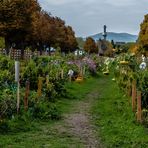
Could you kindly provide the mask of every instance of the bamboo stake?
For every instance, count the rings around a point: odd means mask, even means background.
[[[137,94],[137,120],[138,122],[142,122],[142,114],[141,109],[142,111],[141,106],[141,91],[138,91]]]
[[[49,81],[49,75],[46,75],[46,84],[48,87]]]
[[[69,80],[71,83],[72,79],[71,75],[69,75],[69,76]]]
[[[65,78],[64,77],[64,70],[62,68],[61,73],[61,79]]]
[[[42,77],[39,77],[38,86],[38,90],[37,91],[38,97],[41,97],[42,95]]]

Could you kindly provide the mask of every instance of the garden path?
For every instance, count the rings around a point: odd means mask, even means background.
[[[98,98],[99,94],[97,90],[94,90],[94,91],[88,94],[85,99],[81,100],[80,100],[75,104],[74,105],[71,112],[66,114],[64,114],[63,118],[63,122],[62,126],[61,124],[56,126],[56,131],[60,132],[61,134],[66,133],[71,136],[77,137],[83,144],[85,148],[99,148],[103,147],[101,146],[99,138],[96,136],[95,129],[94,125],[91,124],[91,117],[92,117],[90,112],[91,108],[95,102],[96,99]],[[75,147],[74,145],[71,147]]]

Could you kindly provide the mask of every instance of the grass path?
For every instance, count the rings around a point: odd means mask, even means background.
[[[69,90],[71,93],[72,99],[62,99],[56,102],[56,104],[61,110],[63,115],[62,120],[57,121],[41,122],[35,122],[33,123],[34,127],[32,127],[29,131],[25,132],[19,131],[21,132],[12,133],[4,135],[0,135],[0,147],[5,148],[9,147],[14,148],[27,148],[25,147],[36,148],[44,147],[51,148],[98,148],[100,147],[100,143],[97,136],[96,136],[92,122],[90,110],[95,103],[95,101],[98,97],[99,93],[98,88],[99,79],[94,78],[92,79],[93,78],[89,79],[84,83],[80,84],[75,83],[71,84],[68,84]]]
[[[148,148],[148,129],[143,126],[135,121],[135,116],[132,111],[131,106],[129,103],[129,98],[122,93],[119,89],[115,82],[111,81],[112,77],[110,74],[109,76],[100,76],[97,78],[93,78],[86,80],[83,84],[73,83],[69,83],[67,86],[71,97],[68,99],[61,99],[56,102],[57,107],[62,111],[62,119],[58,121],[52,121],[40,122],[34,121],[29,125],[33,125],[28,131],[24,132],[23,131],[0,135],[0,148],[65,148],[117,148],[115,147],[124,148]]]
[[[96,130],[97,130],[102,142],[104,147],[111,148],[117,148],[115,147],[122,148],[148,148],[148,128],[146,128],[142,125],[138,123],[137,123],[135,115],[136,114],[132,112],[131,97],[126,96],[119,88],[116,83],[116,82],[112,81],[112,75],[108,75],[110,76],[102,76],[100,80],[99,81],[99,85],[97,86],[101,89],[99,89],[99,98],[96,102],[92,109],[93,123],[97,126]]]
[[[87,95],[85,99],[79,101],[75,104],[74,105],[71,109],[72,110],[70,113],[66,114],[64,114],[64,118],[63,120],[64,124],[62,125],[56,126],[58,132],[64,133],[63,132],[78,138],[84,147],[93,148],[97,148],[101,147],[100,143],[97,137],[96,136],[93,125],[91,123],[91,118],[90,109],[91,109],[93,104],[94,104],[96,98],[98,98],[98,91],[95,89]]]

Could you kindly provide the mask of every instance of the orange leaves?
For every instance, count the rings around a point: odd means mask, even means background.
[[[139,36],[139,44],[141,49],[144,49],[145,53],[148,47],[148,13],[147,16],[146,14],[143,22],[142,22],[140,31]]]
[[[85,44],[84,45],[85,52],[86,51],[89,53],[93,53],[94,52],[95,54],[97,47],[95,41],[90,37],[89,36],[86,40]]]

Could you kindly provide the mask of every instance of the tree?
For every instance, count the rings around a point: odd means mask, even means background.
[[[34,0],[1,0],[0,7],[0,35],[4,37],[5,39],[6,48],[9,48],[13,42],[14,43],[18,46],[25,43],[26,36],[29,32],[31,27],[32,18],[32,14],[40,10],[39,4]]]
[[[41,10],[40,6],[37,1],[38,0],[1,0],[0,7],[0,36],[4,37],[5,39],[6,48],[8,49],[11,47],[12,43],[15,43],[16,47],[17,48],[24,49],[28,46],[33,48],[31,49],[36,49],[36,48],[41,51],[44,50],[44,47],[48,47],[50,48],[51,46],[56,47],[54,48],[60,47],[62,51],[66,52],[73,51],[77,46],[77,44],[74,31],[73,32],[72,27],[68,26],[65,25],[65,21],[64,21],[58,17],[54,17],[49,13],[45,11]]]
[[[32,17],[33,18],[32,23],[32,28],[30,32],[30,34],[28,34],[28,41],[33,47],[34,48],[38,48],[38,50],[42,51],[44,48],[44,46],[49,47],[50,47],[50,40],[52,36],[51,35],[52,30],[50,22],[50,14],[46,13],[48,12],[42,11],[37,12],[39,13],[34,13]]]
[[[68,26],[64,29],[66,29],[66,34],[65,47],[63,50],[66,52],[70,52],[69,51],[71,52],[74,51],[77,47],[78,45],[76,40],[74,30],[73,32],[72,27]]]
[[[140,49],[140,52],[148,52],[148,13],[146,16],[145,14],[144,20],[141,25],[139,36],[138,41]]]
[[[57,17],[55,17],[54,20],[54,32],[52,38],[52,44],[56,47],[60,47],[61,51],[66,53],[74,51],[77,47],[77,44],[75,34],[72,28],[73,27],[67,26],[66,26],[64,21]]]
[[[103,40],[102,45],[103,50],[104,48],[104,54],[105,56],[109,56],[109,57],[113,56],[113,49],[112,51],[113,47],[112,44],[108,41]]]
[[[99,53],[98,51],[99,55],[112,56],[113,54],[113,47],[111,43],[109,41],[103,40],[100,39],[98,42]]]
[[[129,52],[129,50],[133,48],[134,46],[135,48],[136,43],[132,42],[128,42],[130,43],[127,43],[123,45],[122,44],[120,48],[122,49],[122,52],[126,52],[124,53]]]
[[[86,40],[84,44],[84,50],[89,53],[96,53],[97,51],[97,47],[95,42],[91,37],[87,37],[89,38],[86,38]]]

